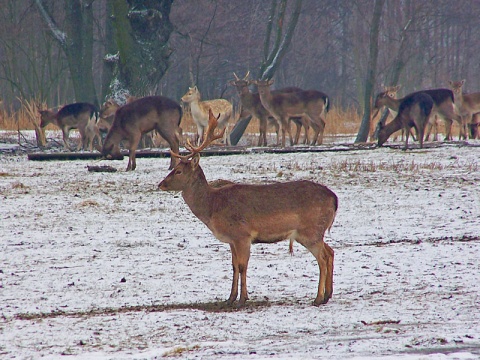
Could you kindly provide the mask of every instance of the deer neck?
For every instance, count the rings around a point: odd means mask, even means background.
[[[247,87],[246,89],[242,89],[242,90],[240,93],[240,98],[241,102],[244,107],[249,109],[253,107],[254,103],[253,99],[253,95],[249,90]]]
[[[193,213],[193,214],[203,222],[208,225],[211,214],[209,204],[211,189],[206,179],[202,169],[199,166],[197,170],[193,175],[189,184],[182,192],[182,197]]]
[[[394,111],[398,112],[399,107],[401,102],[401,99],[394,99],[390,97],[386,97],[384,100],[384,105],[390,109]]]
[[[203,117],[205,116],[205,112],[199,100],[198,99],[194,99],[194,100],[190,102],[190,107],[192,115],[195,118]],[[208,109],[206,112],[208,118]]]
[[[389,123],[381,129],[378,136],[379,138],[379,145],[381,145],[386,142],[387,139],[395,132],[401,129],[402,129],[403,125],[402,121],[400,117],[396,116],[394,120]]]
[[[265,88],[265,91],[261,92],[259,92],[260,99],[262,104],[268,111],[272,112],[272,110],[273,110],[271,105],[273,96],[272,95],[269,88]]]
[[[454,92],[454,102],[457,107],[462,108],[465,106],[465,101],[463,93],[455,94]]]

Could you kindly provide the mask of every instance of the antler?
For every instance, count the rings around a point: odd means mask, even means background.
[[[250,74],[250,73],[249,69],[246,74],[242,80],[247,81],[248,81],[248,78]],[[235,81],[240,81],[240,79],[235,72],[233,72],[234,78],[235,76]]]
[[[190,151],[191,151],[192,155],[198,153],[207,147],[211,143],[215,140],[222,138],[224,135],[226,128],[224,128],[220,134],[216,135],[215,136],[214,132],[218,124],[218,120],[220,116],[220,113],[217,118],[213,114],[211,108],[209,108],[209,122],[207,127],[205,139],[199,147],[194,147],[191,143],[189,139],[187,139],[187,143],[185,147]]]
[[[180,159],[187,160],[191,159],[194,155],[199,153],[215,140],[222,138],[224,135],[226,128],[224,128],[220,134],[216,135],[215,136],[214,132],[218,124],[218,118],[220,117],[220,113],[217,118],[213,114],[211,108],[209,108],[209,122],[207,127],[205,139],[199,147],[195,147],[191,144],[190,139],[187,139],[187,143],[185,146],[186,149],[190,151],[190,154],[184,155],[180,155],[170,150],[171,155],[175,157]]]

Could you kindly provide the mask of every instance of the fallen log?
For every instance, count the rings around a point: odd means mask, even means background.
[[[117,170],[116,168],[109,166],[103,165],[105,166],[91,166],[87,165],[87,168],[89,172],[116,172]]]

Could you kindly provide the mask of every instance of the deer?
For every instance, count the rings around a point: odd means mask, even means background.
[[[463,131],[465,135],[465,139],[467,138],[469,131],[466,129],[469,125],[471,132],[471,137],[475,136],[474,133],[475,127],[479,127],[473,120],[473,116],[478,113],[480,113],[480,92],[468,94],[463,94],[463,87],[465,83],[466,79],[459,81],[449,81],[450,87],[454,94],[455,104],[461,117],[462,117]]]
[[[404,97],[401,102],[396,116],[393,121],[386,125],[381,125],[378,134],[378,146],[382,146],[391,134],[403,128],[406,135],[405,145],[404,149],[408,150],[408,142],[410,131],[413,126],[416,130],[418,139],[420,144],[420,148],[423,148],[424,133],[434,106],[434,101],[430,95],[425,92],[416,92]]]
[[[323,134],[325,126],[325,122],[322,116],[329,109],[329,99],[327,95],[317,90],[307,90],[291,93],[272,93],[270,87],[274,82],[273,78],[269,80],[256,80],[252,82],[257,86],[260,99],[262,104],[280,124],[282,133],[282,141],[281,145],[285,148],[285,137],[287,131],[289,136],[291,146],[294,143],[292,137],[290,128],[288,122],[289,118],[296,117],[301,117],[305,121],[309,121],[309,125],[314,129],[314,136],[310,145],[315,145],[317,142],[322,145],[323,139]]]
[[[100,130],[108,131],[112,125],[116,111],[121,107],[114,99],[110,98],[105,101],[100,110],[100,118],[98,122]],[[142,135],[141,139],[139,143],[139,148],[148,148],[155,147],[156,130],[151,131]],[[138,99],[138,97],[127,95],[125,104],[128,104]],[[181,138],[181,133],[177,135]]]
[[[472,139],[480,139],[480,113],[477,113],[473,115],[471,124],[470,125],[470,135]]]
[[[103,146],[102,153],[106,159],[115,160],[122,160],[123,156],[120,151],[120,142],[124,140],[128,140],[129,154],[129,160],[126,171],[132,171],[136,169],[136,164],[135,153],[142,135],[155,129],[169,144],[171,150],[178,153],[179,147],[180,122],[182,117],[182,110],[179,104],[175,101],[166,97],[160,96],[147,96],[134,101],[119,107],[116,111],[112,125],[107,135]],[[173,169],[177,161],[172,156],[169,169]]]
[[[451,140],[452,138],[451,132],[452,120],[454,120],[461,124],[462,120],[458,114],[454,104],[454,96],[452,91],[448,89],[432,89],[430,90],[425,90],[419,91],[430,95],[434,102],[434,107],[432,111],[432,115],[429,120],[427,131],[427,134],[430,134],[431,128],[437,117],[444,120],[446,132],[445,141]],[[378,108],[385,106],[392,110],[398,109],[401,103],[406,98],[396,99],[395,96],[396,92],[392,95],[392,91],[385,91],[378,94],[375,101],[375,107]],[[463,135],[460,132],[460,137]],[[398,92],[399,87],[397,89]]]
[[[401,87],[401,85],[393,86],[387,86],[383,85],[383,92],[379,93],[376,98],[373,108],[374,108],[373,120],[383,106],[386,106],[389,112],[392,116],[392,119],[396,117],[400,103],[397,98],[397,93]],[[433,128],[434,133],[433,140],[438,142],[438,134],[437,117],[436,115],[429,118],[429,123],[427,124],[426,131],[425,140],[428,141]],[[404,141],[404,129],[402,129],[402,133],[401,140]],[[386,121],[386,118],[381,118],[380,121]],[[414,135],[411,131],[410,135],[415,139]],[[377,128],[378,127],[386,124],[377,124]],[[379,129],[375,129],[375,134],[377,133]]]
[[[95,105],[88,103],[74,103],[63,106],[58,112],[51,110],[39,110],[41,120],[40,125],[41,128],[45,128],[48,124],[52,123],[61,129],[63,136],[64,149],[71,150],[68,142],[70,129],[78,129],[81,136],[81,143],[77,147],[77,151],[79,148],[92,150],[94,140],[97,139],[99,148],[102,146],[102,142],[97,124],[98,116],[98,110]]]
[[[180,191],[185,202],[195,216],[205,224],[219,241],[229,244],[232,256],[233,274],[231,291],[226,304],[233,305],[237,299],[240,278],[240,298],[237,306],[244,306],[248,299],[247,282],[247,271],[252,243],[274,243],[284,240],[293,239],[308,249],[316,259],[320,270],[318,289],[313,305],[326,304],[333,294],[333,273],[334,251],[324,240],[325,232],[332,227],[338,207],[338,199],[334,192],[323,185],[310,181],[304,180],[266,184],[252,184],[224,183],[222,187],[215,188],[209,185],[202,169],[199,164],[200,152],[213,141],[222,137],[224,132],[215,134],[218,118],[209,109],[209,122],[204,141],[195,148],[188,139],[186,147],[190,153],[184,156],[171,151],[172,156],[178,158],[179,162],[169,174],[158,185],[159,189],[165,191]]]
[[[268,124],[275,127],[275,131],[277,136],[277,145],[279,142],[279,123],[269,113],[262,104],[258,93],[252,93],[248,87],[253,83],[248,79],[250,72],[248,71],[243,79],[241,79],[234,73],[235,80],[231,80],[229,84],[235,87],[239,96],[243,110],[255,116],[259,121],[259,135],[258,146],[266,146],[268,145],[266,136]],[[298,143],[302,122],[301,118],[292,118],[297,127],[297,131],[294,143]],[[272,91],[272,94],[283,92],[285,93],[302,91],[302,89],[295,87],[289,87]],[[308,141],[308,132],[306,128],[305,134],[306,133],[305,141]],[[242,111],[240,117],[247,116]]]
[[[215,113],[220,114],[219,125],[222,128],[226,128],[229,120],[233,117],[233,106],[227,99],[217,99],[202,101],[200,92],[196,86],[189,87],[188,91],[182,96],[181,101],[187,104],[189,104],[193,120],[197,127],[197,145],[203,141],[204,131],[208,124],[208,109],[211,108]],[[224,143],[228,144],[226,132],[225,132]]]

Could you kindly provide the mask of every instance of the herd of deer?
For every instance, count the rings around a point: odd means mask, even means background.
[[[104,156],[111,159],[122,159],[119,142],[126,140],[129,145],[129,160],[127,170],[135,170],[135,151],[143,134],[156,130],[169,144],[171,151],[170,172],[158,186],[163,191],[181,191],[184,200],[195,216],[206,225],[217,239],[230,245],[233,269],[233,279],[228,304],[233,304],[237,299],[240,280],[239,306],[244,305],[248,297],[246,277],[251,245],[257,243],[273,243],[289,239],[291,252],[293,239],[313,253],[319,267],[319,283],[314,305],[326,304],[333,294],[334,251],[324,240],[325,233],[333,224],[338,207],[338,198],[329,188],[311,181],[297,181],[259,185],[238,184],[225,180],[214,183],[208,183],[199,164],[200,152],[217,139],[225,138],[227,122],[233,111],[232,104],[225,100],[201,101],[197,87],[191,87],[182,98],[183,102],[190,104],[191,112],[198,129],[195,147],[188,138],[185,145],[190,154],[179,155],[182,109],[176,101],[160,96],[150,96],[137,99],[131,98],[122,107],[110,99],[103,105],[100,114],[93,105],[82,103],[67,105],[57,112],[41,111],[41,127],[53,122],[62,129],[64,144],[68,148],[68,132],[75,127],[81,133],[82,147],[91,149],[94,138],[101,144],[99,126],[109,129],[101,150]],[[247,74],[242,80],[237,75],[230,83],[236,87],[243,109],[241,116],[252,115],[260,120],[259,146],[266,145],[266,130],[269,122],[276,128],[278,138],[281,131],[281,145],[285,146],[287,132],[291,143],[298,143],[301,127],[305,130],[305,142],[309,142],[308,133],[311,126],[315,134],[310,144],[322,143],[325,121],[323,117],[329,106],[329,98],[323,92],[293,88],[269,91],[273,81],[250,81]],[[447,139],[451,139],[452,119],[460,124],[460,137],[467,137],[467,124],[475,124],[475,114],[480,113],[480,94],[463,95],[461,90],[464,82],[451,82],[452,89],[439,89],[413,93],[396,100],[397,87],[386,89],[376,97],[375,108],[387,107],[397,115],[388,125],[380,124],[378,128],[378,144],[382,145],[392,133],[403,128],[406,132],[406,148],[411,127],[415,128],[422,148],[425,129],[429,133],[437,116],[445,121]],[[297,124],[297,132],[294,140],[290,130],[290,120]],[[258,93],[251,93],[249,84],[257,85]],[[224,130],[215,134],[217,127]]]

